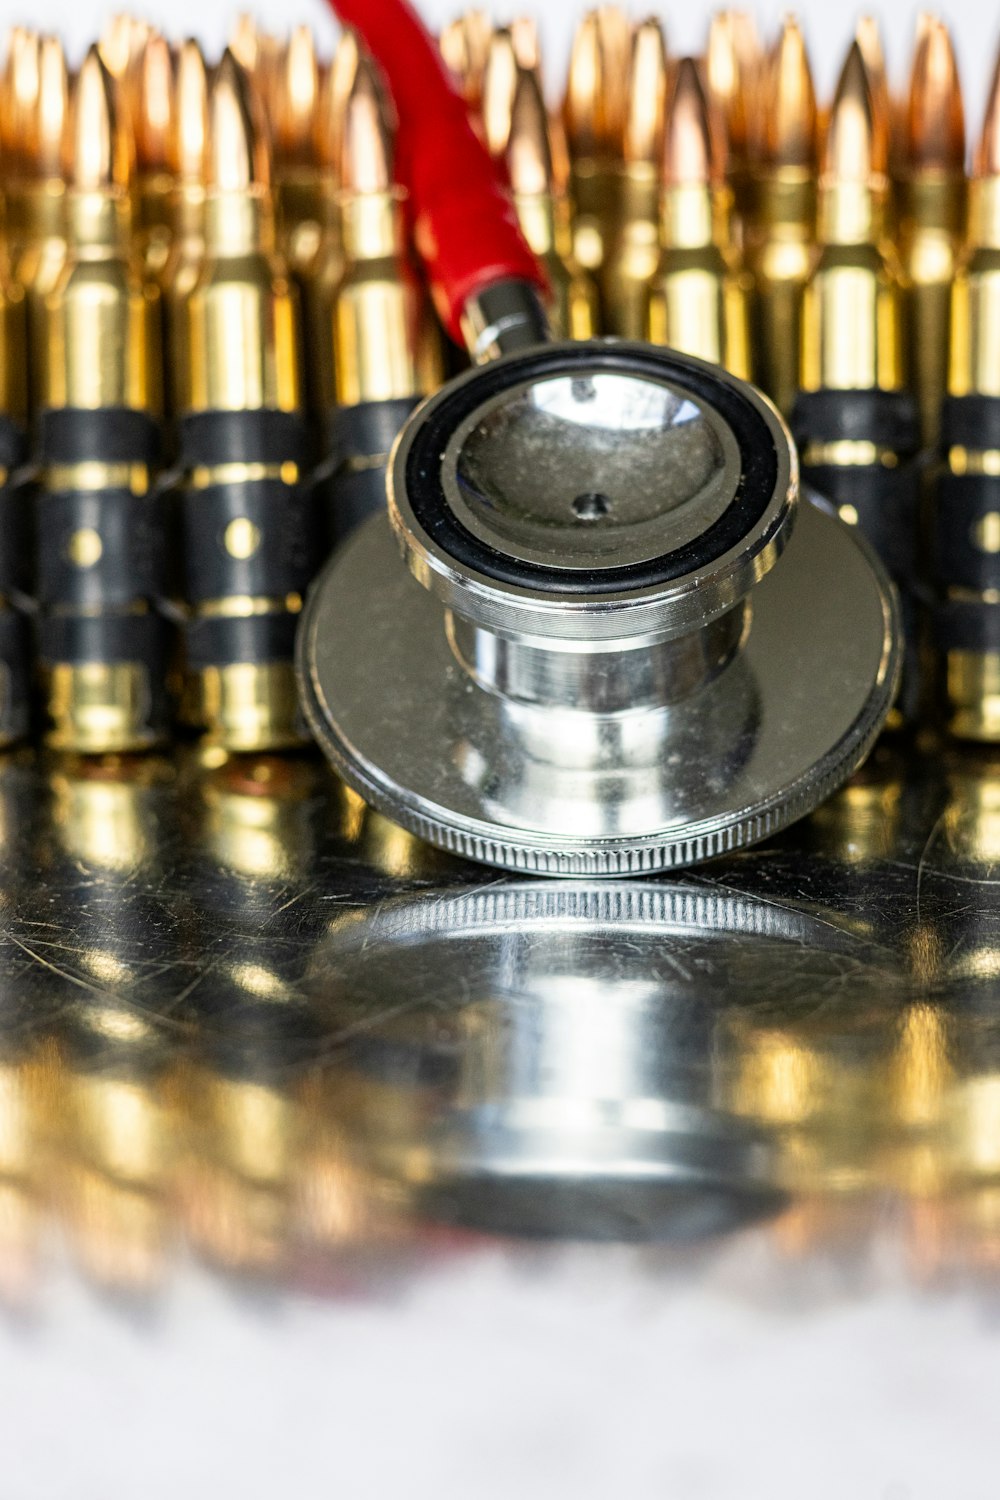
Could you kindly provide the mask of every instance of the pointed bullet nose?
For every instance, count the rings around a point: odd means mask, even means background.
[[[677,64],[667,106],[662,173],[663,184],[668,187],[687,186],[706,186],[718,183],[722,176],[721,145],[713,111],[703,84],[698,66],[692,58],[683,58]]]
[[[269,179],[268,162],[262,134],[257,121],[249,79],[228,48],[217,69],[209,94],[209,145],[207,165],[208,185],[222,192],[244,192],[255,186],[266,185]]]
[[[147,42],[140,65],[136,127],[136,159],[143,170],[153,172],[165,170],[169,163],[174,125],[175,83],[175,62],[171,47],[162,33],[154,33]]]
[[[750,128],[748,104],[754,93],[759,60],[756,30],[751,17],[745,12],[728,10],[715,13],[710,20],[705,57],[705,78],[706,90],[714,111],[723,129],[728,150],[737,155],[745,154],[748,147]]]
[[[37,149],[37,119],[39,99],[41,38],[38,33],[22,27],[13,27],[9,35],[7,56],[3,79],[3,107],[0,118],[4,151],[10,163],[31,173]]]
[[[341,140],[346,103],[358,64],[358,44],[355,34],[348,30],[339,37],[331,64],[324,77],[314,124],[313,147],[316,160],[328,172],[339,178],[341,163]]]
[[[782,24],[782,28],[767,66],[767,85],[764,102],[766,112],[764,146],[766,159],[774,166],[811,166],[815,164],[817,141],[817,109],[814,85],[808,54],[802,31],[795,17],[787,17]]]
[[[495,158],[505,158],[510,143],[513,109],[519,66],[512,35],[507,28],[496,31],[491,40],[483,75],[481,108],[486,145]]]
[[[127,167],[116,115],[113,82],[96,45],[91,47],[81,67],[73,88],[65,165],[66,180],[79,191],[97,191],[127,184]]]
[[[311,160],[314,123],[320,92],[320,72],[312,30],[303,24],[293,30],[275,79],[273,107],[273,132],[276,155],[283,161],[306,164]]]
[[[506,155],[511,188],[518,197],[542,197],[553,194],[555,188],[553,154],[548,117],[537,72],[518,65],[516,69],[509,142]]]
[[[914,167],[958,173],[963,170],[965,158],[965,123],[961,85],[951,37],[946,25],[935,17],[924,14],[920,19],[908,97],[906,141],[909,157]]]
[[[631,41],[631,27],[623,12],[616,6],[604,6],[584,14],[573,39],[564,109],[564,123],[570,148],[575,156],[619,156],[622,150],[627,110],[627,79]]]
[[[836,91],[827,127],[822,166],[824,178],[832,182],[868,185],[875,176],[884,175],[887,168],[887,134],[876,128],[874,107],[869,76],[859,43],[855,40],[850,49]]]
[[[208,74],[203,54],[198,41],[189,38],[181,45],[176,65],[174,125],[171,140],[171,168],[181,182],[203,185],[207,177],[208,119]]]
[[[376,66],[368,54],[359,49],[356,54],[354,72],[345,96],[340,138],[340,181],[345,192],[359,195],[382,193],[392,189],[394,174],[394,151],[395,117],[388,94]]]
[[[440,34],[439,43],[442,56],[470,109],[477,112],[480,108],[484,73],[494,26],[488,13],[482,10],[469,10],[445,27]]]
[[[983,127],[975,154],[974,175],[978,178],[1000,177],[1000,54],[998,54],[988,95]]]
[[[873,128],[876,136],[875,154],[880,157],[883,153],[887,164],[893,117],[893,109],[879,24],[874,16],[866,15],[860,18],[857,24],[855,39],[863,60],[871,99]]]
[[[657,165],[662,158],[667,86],[667,54],[663,28],[657,18],[651,16],[638,25],[633,37],[629,73],[627,116],[624,137],[624,157],[627,162]]]
[[[61,173],[62,157],[62,145],[69,113],[69,76],[62,44],[57,37],[50,36],[43,39],[39,59],[39,86],[37,128],[37,161],[39,175],[46,178],[56,177]]]

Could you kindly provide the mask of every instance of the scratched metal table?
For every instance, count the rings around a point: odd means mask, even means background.
[[[995,1497],[1000,1250],[1000,757],[885,742],[850,788],[781,839],[694,872],[638,883],[523,883],[437,855],[363,807],[314,760],[74,762],[15,755],[0,768],[2,972],[0,1091],[0,1255],[2,1500],[223,1495],[781,1497]]]

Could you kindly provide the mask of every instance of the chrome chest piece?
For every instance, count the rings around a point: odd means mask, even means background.
[[[798,496],[796,456],[782,423],[759,393],[713,366],[648,345],[600,341],[543,346],[489,363],[453,381],[418,409],[398,439],[389,478],[389,518],[370,521],[335,557],[311,593],[299,639],[300,686],[316,736],[337,770],[365,799],[425,840],[485,863],[553,875],[622,875],[688,864],[752,843],[813,809],[861,762],[888,713],[899,670],[892,589],[858,535]]]

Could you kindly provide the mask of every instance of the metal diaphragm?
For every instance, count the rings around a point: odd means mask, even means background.
[[[780,419],[762,395],[717,368],[667,350],[609,340],[544,346],[495,361],[455,379],[417,409],[398,439],[389,475],[389,517],[372,520],[337,554],[312,591],[299,636],[300,684],[316,737],[343,778],[380,810],[436,845],[490,864],[554,875],[623,875],[688,864],[755,841],[812,809],[859,765],[888,714],[899,668],[893,591],[864,543],[842,523],[799,500],[796,451]]]

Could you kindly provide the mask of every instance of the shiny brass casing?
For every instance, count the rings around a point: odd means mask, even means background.
[[[661,197],[662,249],[650,292],[647,311],[647,336],[650,341],[719,365],[742,379],[752,379],[750,324],[751,279],[740,263],[731,239],[732,194],[728,188],[689,183],[666,186]]]

